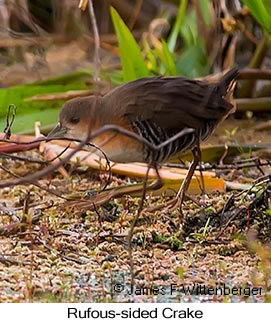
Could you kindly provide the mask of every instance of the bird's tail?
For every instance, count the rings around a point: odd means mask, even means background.
[[[230,92],[232,96],[232,94],[236,84],[236,79],[239,73],[239,71],[237,68],[233,68],[224,75],[222,77],[219,81],[218,84],[218,90],[221,94],[223,96],[227,97]]]
[[[237,68],[233,68],[224,75],[220,80],[218,84],[218,92],[219,90],[221,96],[224,97],[225,100],[232,105],[232,107],[228,113],[229,114],[233,114],[236,110],[236,103],[233,97],[233,93],[236,85],[236,80],[239,73],[238,69]]]
[[[239,72],[238,68],[232,68],[232,69],[225,73],[221,78],[220,83],[223,84],[227,85],[228,84],[234,79],[236,79],[239,73]]]

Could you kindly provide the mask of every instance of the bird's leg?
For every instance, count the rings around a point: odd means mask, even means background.
[[[199,142],[196,147],[194,147],[192,151],[193,155],[193,160],[188,170],[188,172],[180,188],[174,201],[174,204],[172,208],[175,209],[179,206],[181,208],[185,195],[190,183],[196,168],[201,159],[201,153],[199,145]]]
[[[159,171],[156,163],[152,165],[152,166],[156,173],[157,177],[157,179],[148,187],[153,190],[157,190],[160,189],[163,185],[163,181],[159,173]]]
[[[205,195],[206,194],[205,185],[204,179],[202,166],[201,159],[201,150],[200,152],[200,163],[199,170],[200,174],[201,186],[200,188],[203,195]]]
[[[199,146],[197,145],[192,151],[194,157],[192,162],[190,166],[187,174],[185,179],[182,184],[177,194],[177,197],[181,205],[183,201],[185,193],[186,192],[188,188],[192,178],[197,166],[201,159],[201,152]]]

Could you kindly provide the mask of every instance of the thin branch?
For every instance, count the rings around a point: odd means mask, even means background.
[[[72,151],[64,158],[60,161],[59,162],[33,174],[23,177],[17,179],[12,181],[7,181],[0,183],[0,188],[9,187],[11,187],[17,185],[31,184],[35,181],[51,173],[70,160],[70,158],[86,144],[86,142],[82,142]]]
[[[6,126],[4,130],[5,135],[5,139],[9,139],[11,136],[11,128],[15,119],[16,113],[16,105],[12,104],[10,104],[8,108],[8,111],[6,117]],[[13,108],[12,111],[11,121],[9,121],[10,117],[10,113],[12,107]]]
[[[261,166],[271,166],[271,161],[261,161],[257,159],[257,160],[250,162],[239,163],[231,164],[222,164],[224,165],[218,164],[202,164],[195,169],[203,171],[218,170],[239,170],[245,168],[250,168],[255,167],[257,168]],[[187,169],[190,167],[186,165],[173,164],[167,163],[168,164],[163,164],[163,166],[171,168]]]
[[[128,25],[131,30],[133,29],[136,22],[141,9],[142,8],[143,0],[137,0],[135,7],[131,16],[129,20]]]
[[[53,158],[49,160],[46,160],[46,161],[38,159],[21,156],[13,155],[14,154],[9,154],[4,152],[0,152],[0,158],[16,160],[25,161],[23,162],[33,163],[44,164],[46,165],[52,162],[57,159],[66,152],[69,147],[70,146],[68,146],[56,156]]]
[[[91,22],[93,30],[94,38],[95,53],[94,58],[94,80],[96,81],[100,81],[100,58],[99,54],[100,48],[100,38],[98,30],[97,23],[92,0],[90,0],[88,1],[88,5],[90,16]]]
[[[261,79],[264,80],[271,79],[271,70],[265,69],[267,70],[259,69],[245,68],[247,69],[241,69],[237,78],[241,80],[246,80],[250,79],[255,80]]]
[[[51,161],[45,161],[37,159],[30,158],[22,156],[17,156],[10,154],[1,152],[0,154],[0,158],[7,159],[17,160],[26,162],[30,163],[47,164]]]
[[[31,184],[48,193],[58,197],[65,200],[70,201],[71,199],[65,197],[55,192],[50,189],[44,187],[38,183],[36,182],[31,182]],[[0,168],[8,174],[14,177],[19,179],[25,177],[21,177],[16,174],[12,172],[4,166],[1,164],[0,163]],[[27,213],[26,211],[25,213]]]

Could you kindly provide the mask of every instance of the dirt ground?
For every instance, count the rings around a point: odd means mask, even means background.
[[[139,198],[127,196],[112,200],[108,204],[93,211],[80,209],[80,200],[72,209],[67,201],[49,194],[32,185],[1,189],[0,197],[0,302],[153,302],[270,302],[271,270],[270,244],[271,234],[270,201],[270,184],[268,180],[257,185],[255,190],[243,192],[231,191],[223,194],[217,193],[196,196],[185,201],[181,219],[179,210],[171,211],[165,207],[155,212],[143,212],[137,223],[133,239],[133,257],[135,281],[134,290],[131,290],[130,258],[127,245],[127,234],[138,207]],[[60,195],[79,194],[86,196],[86,191],[98,189],[104,182],[104,175],[85,167],[79,166],[74,168],[66,165],[71,175],[65,179],[57,172],[38,182],[41,186],[57,189]],[[36,171],[43,166],[16,161],[4,160],[3,165],[18,175]],[[238,179],[252,181],[260,175],[258,169],[221,172],[216,176],[223,176],[229,180]],[[170,197],[153,197],[149,194],[144,205],[150,207],[164,204]],[[135,180],[119,176],[113,176],[111,186],[117,186]],[[36,150],[25,154],[34,158],[41,157]],[[12,178],[7,173],[1,170],[1,180]],[[269,167],[263,169],[268,173]]]

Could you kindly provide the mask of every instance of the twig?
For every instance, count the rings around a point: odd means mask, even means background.
[[[57,254],[61,259],[75,262],[79,264],[84,264],[87,263],[80,260],[76,259],[75,259],[71,257],[60,254],[62,253],[49,245],[38,236],[36,236],[36,238],[45,248],[54,253],[57,252]]]
[[[234,201],[234,194],[232,194],[226,202],[222,210],[222,214],[221,217],[223,218],[226,211],[230,209],[229,208],[233,205]]]
[[[242,80],[249,79],[253,79],[255,80],[260,79],[262,80],[271,79],[271,70],[266,70],[260,69],[254,68],[256,69],[251,68],[247,68],[239,71],[238,79]]]
[[[44,187],[38,183],[33,181],[31,184],[46,192],[56,196],[62,199],[69,200],[71,200],[55,192],[50,189]],[[0,165],[0,169],[1,169],[10,175],[14,177],[19,179],[24,177],[21,177],[17,175],[11,171],[9,170],[1,164]]]
[[[201,171],[220,170],[239,170],[245,168],[250,168],[254,167],[258,168],[260,166],[271,166],[271,161],[258,161],[258,157],[256,161],[255,159],[255,162],[249,162],[230,164],[222,164],[224,165],[216,164],[209,164],[201,165]],[[177,164],[165,163],[167,164],[163,164],[163,166],[171,168],[186,169],[190,168],[188,167],[190,166]],[[200,170],[200,166],[197,166],[197,170]]]
[[[23,213],[24,217],[26,214],[27,216],[29,211],[30,197],[30,191],[27,191],[27,193],[25,195],[23,206]],[[31,229],[30,231],[32,231]]]
[[[89,96],[94,94],[94,91],[92,90],[76,90],[72,91],[69,91],[57,93],[41,95],[37,95],[24,99],[25,102],[36,102],[45,101],[64,100],[69,100],[78,97]]]
[[[13,123],[15,119],[16,111],[16,106],[14,104],[10,104],[8,108],[8,111],[6,117],[6,126],[4,130],[5,135],[5,139],[9,139],[11,135],[11,128]],[[10,112],[11,108],[13,108],[12,113],[11,121],[9,121],[10,116]]]
[[[259,197],[257,193],[254,194],[256,195],[254,199],[249,203],[248,207],[246,207],[242,205],[237,209],[233,210],[235,211],[231,216],[227,222],[216,236],[216,239],[220,237],[232,221],[239,215],[244,211],[247,211],[252,209],[258,201],[262,198],[263,194],[265,194],[269,188],[270,178],[270,176],[265,176],[261,182],[257,183],[257,181],[251,186],[249,190],[247,190],[235,195],[236,196],[232,195],[230,197],[226,203],[222,211],[222,215],[229,209],[231,205],[233,205],[236,198],[242,196],[242,200],[244,200],[252,190],[255,186],[264,185],[262,184],[267,184],[261,193]]]
[[[240,98],[236,99],[236,102],[237,110],[242,112],[245,111],[259,112],[266,111],[271,111],[271,98],[269,97],[263,97],[255,98],[248,97],[244,98]]]
[[[108,167],[108,177],[106,182],[102,188],[101,187],[100,192],[103,192],[107,187],[110,184],[112,176],[112,171],[111,167],[110,162],[107,156],[103,150],[94,144],[92,144],[88,143],[87,146],[89,146],[93,147],[101,152],[105,160]]]
[[[92,0],[89,0],[88,3],[89,12],[94,35],[95,54],[94,57],[94,80],[96,81],[100,81],[100,58],[99,54],[100,48],[100,38],[98,30],[97,23],[93,6],[93,4]]]
[[[129,20],[128,25],[131,30],[133,29],[136,22],[138,16],[142,7],[143,1],[144,0],[137,0],[135,7],[131,16]]]
[[[15,212],[23,209],[23,206],[16,207],[12,208],[9,208],[5,206],[0,204],[0,215],[10,216],[12,217]],[[51,200],[46,200],[42,202],[38,202],[30,204],[29,205],[29,209],[34,207],[39,206],[42,204],[45,204],[46,202],[50,202],[50,204],[46,206],[38,208],[38,210],[45,210],[51,208],[54,204],[55,203]],[[4,214],[1,214],[2,213]]]
[[[0,158],[16,160],[22,161],[30,163],[47,164],[51,162],[49,161],[45,161],[37,159],[21,156],[17,156],[10,154],[1,152],[0,154]]]
[[[244,207],[242,207],[237,210],[236,211],[230,218],[220,231],[217,235],[216,234],[215,240],[219,238],[225,231],[229,225],[238,215],[242,213],[242,212],[248,210]]]
[[[0,257],[0,262],[7,265],[22,265],[26,266],[27,265],[31,265],[31,263],[26,261],[19,261],[16,259],[7,255],[5,255],[1,254]]]
[[[248,66],[250,68],[258,68],[261,66],[264,59],[268,50],[268,37],[264,36],[257,46],[252,58]],[[255,80],[251,79],[253,80],[247,80],[243,81],[239,90],[238,91],[238,97],[241,98],[252,98],[255,86]]]

